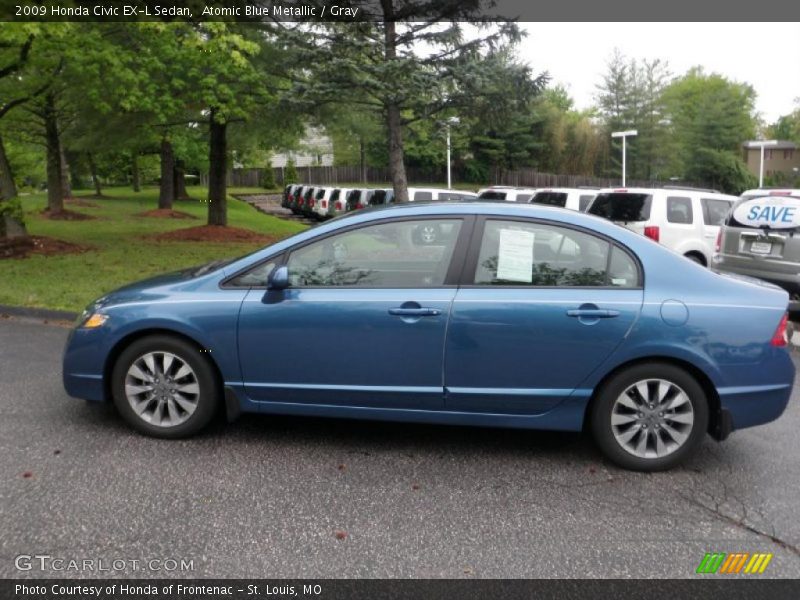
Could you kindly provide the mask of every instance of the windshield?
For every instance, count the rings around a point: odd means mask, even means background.
[[[638,193],[604,193],[597,196],[587,212],[614,221],[628,222],[647,221],[650,215],[652,195]]]

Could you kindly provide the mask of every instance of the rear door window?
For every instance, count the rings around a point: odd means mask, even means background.
[[[619,192],[599,194],[587,212],[613,221],[626,222],[640,222],[649,220],[651,211],[652,195],[648,194]]]
[[[691,199],[687,197],[667,197],[667,218],[668,222],[676,224],[689,224],[693,223],[693,215]]]
[[[702,198],[701,203],[703,210],[704,223],[707,225],[718,226],[722,225],[731,207],[732,202],[723,200],[708,198]]]

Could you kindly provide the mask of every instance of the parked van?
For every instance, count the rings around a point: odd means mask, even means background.
[[[555,206],[569,209],[584,212],[598,193],[599,188],[548,188],[539,190],[531,199],[531,203]]]
[[[531,199],[539,190],[538,188],[521,188],[506,186],[493,186],[488,188],[484,188],[478,191],[477,198],[481,200],[501,201],[529,203]]]
[[[794,317],[800,307],[800,238],[797,234],[800,229],[800,189],[759,189],[746,191],[734,205],[719,232],[713,264],[713,270],[758,278],[783,287],[791,296],[790,308]]]
[[[294,200],[294,194],[301,186],[298,184],[290,184],[285,187],[284,192],[282,197],[281,206],[284,208],[290,208]]]
[[[322,220],[327,219],[329,210],[330,198],[334,188],[328,187],[319,187],[315,189],[314,202],[311,208],[312,213],[317,219]]]
[[[294,214],[300,214],[303,201],[304,197],[310,186],[304,185],[299,185],[295,188],[292,201],[289,205],[289,207]]]
[[[308,186],[302,196],[299,202],[299,211],[305,216],[309,218],[314,216],[313,208],[315,203],[315,198],[317,187]]]
[[[345,211],[351,211],[366,208],[369,204],[371,198],[375,191],[375,189],[367,188],[357,189],[351,190],[347,197]]]
[[[329,217],[334,217],[347,211],[347,199],[350,192],[355,191],[351,188],[334,188],[331,193],[330,198],[328,214]]]
[[[650,238],[704,266],[711,265],[715,241],[721,225],[738,197],[722,194],[714,190],[673,186],[662,188],[612,188],[600,190],[587,209],[588,213],[606,218]]]

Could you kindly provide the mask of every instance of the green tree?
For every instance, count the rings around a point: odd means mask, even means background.
[[[740,155],[742,142],[754,137],[756,128],[755,109],[755,90],[748,84],[731,81],[719,74],[706,74],[700,67],[695,67],[669,85],[664,92],[665,113],[677,148],[674,170],[686,179],[714,182],[727,191],[736,193],[749,185],[740,174],[746,171]]]
[[[397,203],[408,201],[404,136],[410,123],[424,119],[433,120],[459,107],[466,107],[477,98],[468,96],[467,90],[483,72],[478,73],[474,67],[484,56],[502,44],[519,40],[520,32],[514,23],[501,21],[481,28],[479,35],[471,40],[464,35],[463,22],[480,14],[490,2],[479,0],[464,2],[460,0],[380,0],[373,20],[354,23],[321,23],[308,27],[286,27],[279,29],[285,45],[298,52],[292,63],[301,69],[287,69],[284,74],[295,81],[291,97],[311,105],[326,103],[361,106],[382,117],[387,131],[388,162]],[[362,7],[368,12],[372,5]]]

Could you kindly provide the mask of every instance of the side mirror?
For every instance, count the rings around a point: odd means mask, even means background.
[[[267,288],[270,291],[279,291],[288,288],[290,284],[288,266],[279,266],[272,270],[268,277]]]

